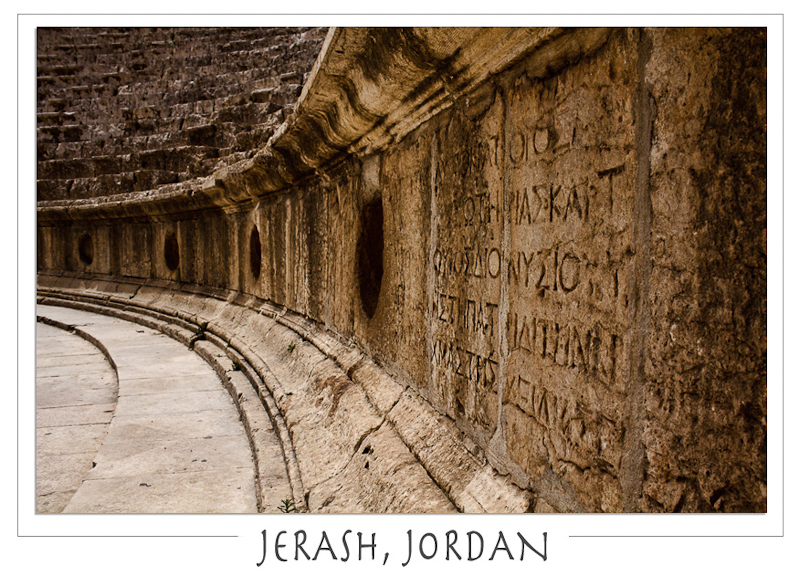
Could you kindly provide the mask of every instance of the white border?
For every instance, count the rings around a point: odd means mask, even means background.
[[[19,496],[17,536],[72,535],[230,535],[238,538],[59,538],[17,538],[14,549],[24,554],[32,565],[53,570],[69,566],[90,574],[94,569],[127,573],[128,569],[188,570],[201,574],[251,567],[260,559],[260,532],[305,529],[313,542],[323,528],[336,543],[346,529],[377,534],[379,549],[389,551],[392,571],[400,569],[407,529],[441,535],[449,529],[480,531],[487,537],[502,529],[508,538],[519,531],[533,541],[548,531],[548,562],[465,562],[417,561],[404,570],[452,568],[470,574],[498,568],[515,573],[563,569],[619,574],[624,566],[659,573],[674,573],[676,567],[707,568],[736,574],[764,568],[764,564],[790,555],[782,538],[742,538],[784,535],[783,389],[783,226],[783,20],[781,16],[609,16],[603,15],[581,16],[191,16],[173,16],[19,16],[18,136],[19,308]],[[505,515],[480,516],[402,515],[262,516],[210,515],[33,515],[34,489],[34,337],[35,242],[35,26],[157,26],[411,25],[658,26],[768,26],[768,106],[770,122],[768,134],[769,316],[768,328],[769,358],[768,514],[758,515]],[[258,571],[356,573],[381,570],[380,561],[346,562],[323,561],[277,564],[273,561]],[[570,535],[666,535],[699,536],[694,538],[574,538]],[[785,477],[795,478],[796,465],[790,455]],[[786,391],[788,405],[796,395],[791,384]],[[16,435],[4,420],[5,439]],[[5,518],[17,518],[16,510],[8,509]],[[787,30],[787,48],[796,42]],[[787,247],[796,239],[790,230]],[[93,11],[108,9],[109,5],[99,5]],[[317,10],[320,14],[333,7],[329,5]],[[786,197],[787,212],[794,202]],[[17,151],[6,150],[7,159]],[[750,10],[763,6],[748,4]]]

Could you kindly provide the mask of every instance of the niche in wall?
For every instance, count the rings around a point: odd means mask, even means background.
[[[383,250],[384,246],[383,231],[383,215],[382,200],[378,198],[364,206],[361,212],[361,229],[357,249],[357,268],[360,297],[363,311],[369,319],[373,317],[377,308],[383,272]]]

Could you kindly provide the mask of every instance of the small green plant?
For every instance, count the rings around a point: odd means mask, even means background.
[[[231,370],[234,371],[240,371],[242,367],[236,358],[232,359],[232,363]]]
[[[290,353],[295,349],[296,345],[293,343],[292,343],[288,345],[287,348]]]
[[[208,321],[204,321],[199,325],[199,329],[197,333],[193,335],[190,341],[188,346],[189,350],[193,350],[194,346],[196,342],[202,340],[206,340],[206,329],[208,325]]]
[[[288,499],[283,499],[281,505],[277,507],[279,511],[283,513],[296,513],[297,511],[295,503],[292,498],[286,498]]]

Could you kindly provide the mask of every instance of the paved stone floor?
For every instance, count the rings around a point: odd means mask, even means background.
[[[38,306],[37,314],[80,328],[103,343],[117,367],[117,375],[99,349],[77,335],[37,322],[37,511],[44,512],[240,513],[257,511],[253,460],[246,434],[231,398],[210,366],[187,347],[152,329],[114,318],[61,307]]]

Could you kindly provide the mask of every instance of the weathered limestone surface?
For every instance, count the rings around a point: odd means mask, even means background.
[[[644,494],[651,508],[743,511],[766,510],[766,357],[767,287],[766,104],[766,32],[762,30],[692,30],[679,35],[668,29],[652,31],[652,56],[645,69],[645,82],[652,87],[655,110],[651,152],[652,228],[648,233],[653,264],[650,283],[651,335],[646,342],[642,402],[648,416],[642,431],[649,471],[644,480]],[[667,70],[676,70],[672,82],[667,82]],[[724,454],[713,460],[707,454]]]
[[[365,511],[446,512],[458,510],[506,512],[527,510],[531,497],[494,472],[482,458],[465,448],[456,428],[408,390],[403,394],[397,383],[371,362],[314,325],[262,301],[236,302],[234,294],[181,292],[153,286],[124,283],[106,283],[43,275],[39,278],[42,304],[57,304],[108,313],[161,330],[185,343],[191,340],[185,326],[205,326],[207,341],[194,343],[196,347],[213,346],[207,353],[217,357],[223,351],[238,359],[243,374],[263,387],[262,400],[273,403],[280,414],[276,429],[284,425],[287,434],[281,436],[283,455],[291,477],[293,461],[299,466],[299,477],[290,479],[297,506],[313,511]]]
[[[73,496],[87,473],[91,471],[94,459],[106,435],[117,401],[117,375],[100,350],[78,336],[45,324],[37,324],[36,434],[37,452],[37,495],[36,512],[61,512]]]
[[[65,466],[62,461],[82,456],[83,469],[76,469],[69,496],[59,509],[39,510],[71,513],[256,512],[259,499],[275,513],[282,499],[291,494],[282,453],[273,458],[271,479],[260,482],[263,491],[257,496],[251,447],[230,396],[211,367],[196,354],[160,333],[117,318],[59,307],[39,306],[36,313],[43,321],[77,331],[99,345],[113,364],[113,386],[96,386],[80,394],[85,375],[78,362],[90,362],[89,375],[93,364],[86,354],[56,357],[45,350],[36,368],[42,381],[37,399],[37,423],[42,434],[57,433],[99,420],[106,423],[102,436],[88,438],[94,450],[74,454],[79,448],[53,446],[53,440],[45,436],[37,449],[37,482],[47,486],[75,466]],[[57,397],[47,366],[61,371],[58,381],[65,397]],[[107,371],[112,371],[102,354],[96,350]],[[73,414],[65,414],[63,406],[73,408]],[[79,439],[88,435],[72,432]]]
[[[112,29],[74,28],[38,28],[38,110],[37,118],[38,196],[40,200],[71,200],[151,190],[161,185],[189,181],[252,156],[292,112],[303,83],[319,50],[326,29],[312,28],[237,28],[215,29],[186,28]]]
[[[417,488],[426,484],[400,463],[416,461],[447,498],[442,504],[460,510],[491,510],[493,497],[533,511],[760,511],[766,510],[766,32],[759,29],[392,29],[333,29],[303,91],[295,114],[255,156],[188,187],[164,187],[126,199],[39,204],[39,260],[41,286],[76,297],[82,288],[107,297],[120,287],[144,285],[131,293],[138,306],[184,310],[207,319],[225,318],[225,328],[257,353],[279,382],[273,394],[292,436],[310,507],[334,510],[404,510],[396,490],[365,479],[365,470],[377,469]],[[378,447],[394,466],[386,470],[370,458]],[[276,325],[251,314],[253,310],[268,310]],[[190,294],[206,290],[215,297],[204,303]],[[265,349],[255,341],[268,333],[273,341]]]

